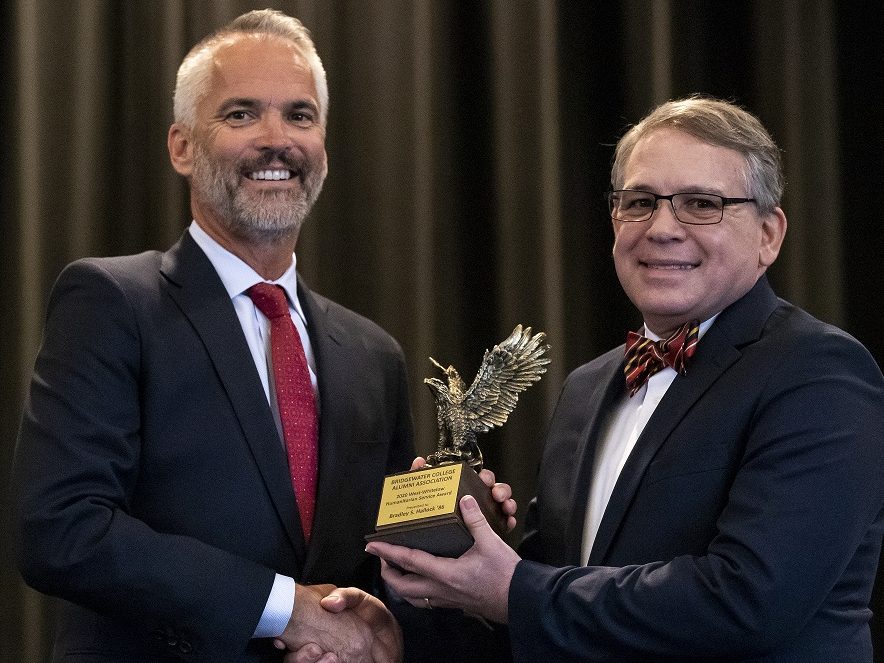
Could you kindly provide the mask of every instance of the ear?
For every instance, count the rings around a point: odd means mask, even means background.
[[[787,230],[787,220],[785,214],[781,208],[776,207],[773,211],[763,216],[761,230],[762,232],[761,243],[759,250],[759,266],[765,268],[769,267],[777,258]]]
[[[168,131],[167,144],[171,163],[176,172],[185,177],[189,177],[193,169],[193,142],[190,128],[178,123],[173,123]]]

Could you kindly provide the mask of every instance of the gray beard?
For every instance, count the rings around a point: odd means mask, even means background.
[[[194,164],[190,187],[214,210],[220,222],[234,235],[254,243],[272,243],[284,237],[297,237],[304,221],[320,194],[324,181],[324,174],[318,168],[309,168],[304,164],[298,164],[298,168],[306,174],[303,179],[303,189],[295,191],[274,191],[256,192],[248,191],[239,185],[240,173],[224,169],[222,165],[210,159],[198,144],[194,149]],[[254,170],[262,170],[263,166],[256,166]]]

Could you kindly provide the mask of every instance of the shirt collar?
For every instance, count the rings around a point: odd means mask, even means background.
[[[266,282],[281,286],[286,293],[290,304],[306,326],[307,322],[298,298],[297,287],[296,256],[292,253],[292,261],[290,266],[279,279],[272,281],[266,281],[249,265],[221,245],[200,227],[196,220],[192,220],[188,230],[193,239],[206,255],[218,274],[231,299],[244,294],[247,289],[259,282]]]
[[[717,318],[719,314],[717,314],[702,322],[699,327],[698,339],[702,338]],[[644,335],[652,341],[658,341],[663,339],[647,327],[644,323]]]

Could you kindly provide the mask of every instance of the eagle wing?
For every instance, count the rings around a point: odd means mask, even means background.
[[[550,361],[549,357],[544,357],[550,346],[545,343],[546,335],[542,332],[532,336],[532,328],[518,325],[508,338],[485,352],[482,363],[465,397],[462,405],[468,427],[474,432],[485,432],[504,423],[516,405],[519,394],[540,379]]]

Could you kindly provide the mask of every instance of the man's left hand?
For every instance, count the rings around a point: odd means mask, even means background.
[[[468,495],[461,499],[460,508],[463,519],[475,541],[469,550],[456,559],[437,557],[422,551],[375,541],[368,544],[365,550],[382,558],[382,576],[389,586],[400,596],[416,607],[460,608],[467,612],[501,623],[508,622],[508,598],[510,581],[520,557],[491,528],[474,498]]]

